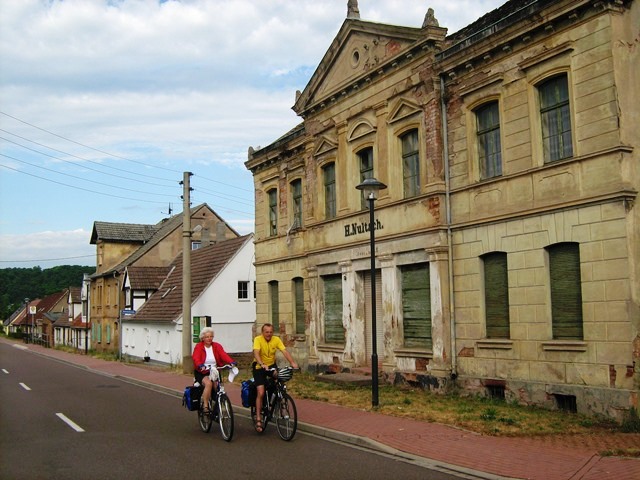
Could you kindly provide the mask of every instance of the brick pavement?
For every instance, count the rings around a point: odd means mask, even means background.
[[[507,478],[542,480],[640,480],[640,458],[602,457],[597,452],[621,446],[640,449],[640,434],[620,434],[613,439],[605,436],[564,436],[544,438],[510,438],[485,436],[447,426],[351,409],[322,402],[296,398],[300,430],[413,459],[422,459],[433,467],[476,478],[494,479]],[[190,383],[190,376],[147,366],[139,366],[102,360],[43,347],[12,342],[18,348],[25,348],[32,352],[92,370],[96,372],[159,389],[180,397],[185,386]],[[241,406],[239,384],[226,383],[226,389],[235,407],[247,413]]]

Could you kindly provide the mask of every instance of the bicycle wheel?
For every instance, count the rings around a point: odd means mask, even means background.
[[[198,419],[200,427],[203,432],[207,433],[210,431],[212,424],[212,413],[205,413],[203,405],[201,404],[198,410]],[[209,412],[211,412],[211,399],[209,402]]]
[[[276,400],[276,404],[274,410],[274,414],[277,430],[281,438],[286,441],[290,441],[295,435],[297,428],[297,411],[294,400],[288,393],[284,393],[281,399]]]
[[[222,394],[219,398],[217,403],[218,413],[218,420],[222,437],[226,441],[231,441],[234,431],[234,421],[232,405],[226,394]]]

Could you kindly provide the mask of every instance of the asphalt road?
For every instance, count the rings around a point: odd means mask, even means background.
[[[343,444],[299,432],[291,442],[283,442],[271,424],[261,437],[255,433],[248,418],[237,414],[234,438],[231,442],[223,441],[216,424],[207,435],[200,430],[195,412],[187,412],[176,397],[33,354],[0,342],[0,479],[12,479],[174,479],[223,478],[227,480],[256,478],[317,479],[386,479],[452,480],[466,477],[428,469],[420,464]]]

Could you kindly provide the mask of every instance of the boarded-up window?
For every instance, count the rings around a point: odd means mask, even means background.
[[[277,281],[270,281],[268,285],[269,289],[269,296],[270,302],[269,306],[270,310],[270,322],[273,326],[274,332],[279,332],[279,286]]]
[[[293,279],[294,295],[295,306],[294,304],[295,322],[296,334],[305,334],[305,321],[304,298],[304,284],[302,278],[298,277]]]
[[[404,346],[407,347],[432,348],[431,325],[431,310],[429,264],[422,263],[413,265],[401,267]]]
[[[574,339],[579,340],[583,339],[582,301],[581,292],[581,280],[579,244],[571,242],[552,245],[547,248],[549,259],[549,265],[552,319],[552,330],[554,339]]]
[[[324,323],[325,343],[334,344],[345,344],[345,334],[342,319],[342,285],[341,274],[336,275],[328,275],[322,277],[324,286]]]
[[[503,252],[492,252],[482,256],[484,271],[484,290],[486,333],[487,338],[510,338],[509,300],[508,293],[508,279],[507,254]]]

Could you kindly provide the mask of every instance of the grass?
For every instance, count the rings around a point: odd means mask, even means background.
[[[378,413],[449,425],[487,435],[498,436],[526,437],[550,435],[582,434],[587,435],[602,434],[622,431],[621,426],[611,421],[595,419],[581,415],[524,406],[513,403],[473,396],[443,395],[411,387],[379,385],[379,406],[375,409]],[[312,374],[301,373],[288,383],[288,388],[294,397],[323,401],[361,410],[372,410],[370,387],[347,386],[317,381]]]

